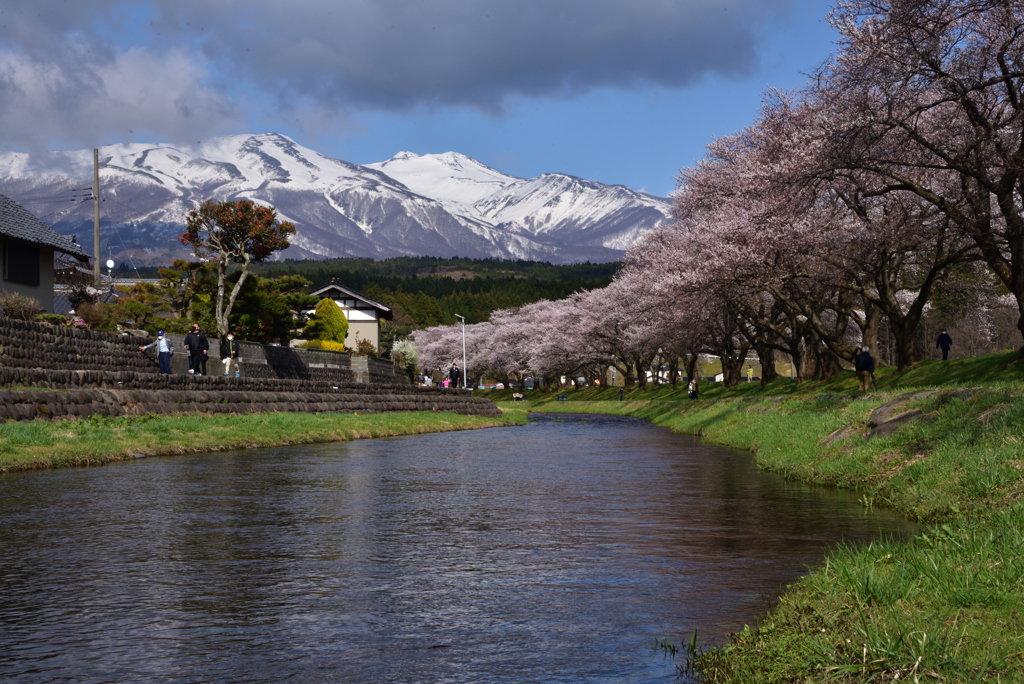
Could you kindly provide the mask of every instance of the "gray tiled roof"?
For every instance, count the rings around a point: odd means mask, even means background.
[[[9,198],[0,193],[0,235],[54,248],[55,250],[84,259],[90,258],[80,246],[71,242],[70,238],[61,235],[31,213]]]
[[[359,299],[367,303],[381,312],[387,320],[392,318],[393,312],[391,308],[360,293],[347,287],[341,285],[333,276],[326,285],[310,292],[312,296],[322,296],[329,290],[334,288],[355,299]]]

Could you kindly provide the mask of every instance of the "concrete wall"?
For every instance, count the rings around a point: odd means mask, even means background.
[[[357,338],[371,341],[375,348],[379,349],[379,322],[375,320],[373,321],[357,321],[349,320],[349,329],[346,337],[345,344],[349,349],[357,349],[358,345]]]
[[[39,245],[40,261],[39,286],[32,286],[0,279],[0,291],[19,294],[36,299],[45,312],[52,313],[53,309],[54,249]],[[2,275],[2,266],[6,258],[6,239],[0,239],[0,275]]]

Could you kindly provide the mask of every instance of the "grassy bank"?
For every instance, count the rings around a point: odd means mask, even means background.
[[[96,465],[135,458],[187,454],[295,444],[316,443],[483,428],[523,423],[524,411],[513,411],[498,419],[445,413],[332,414],[274,413],[232,416],[225,415],[140,416],[112,418],[95,416],[78,422],[0,422],[0,473],[47,468]]]
[[[709,682],[928,681],[1024,682],[1024,436],[1024,368],[1003,369],[1010,357],[990,357],[946,363],[924,363],[902,374],[889,370],[878,373],[877,389],[861,395],[850,373],[830,382],[799,386],[787,381],[704,391],[700,401],[689,401],[681,387],[629,391],[620,402],[617,388],[570,390],[570,401],[557,401],[552,394],[535,394],[517,405],[542,411],[597,412],[637,416],[680,432],[700,434],[709,442],[752,451],[759,466],[801,481],[856,489],[865,506],[886,505],[926,524],[930,531],[906,543],[882,542],[859,548],[843,548],[829,555],[824,565],[785,590],[778,606],[753,628],[737,634],[729,645],[704,654],[699,661]],[[917,418],[889,435],[872,433],[871,416],[887,415]]]

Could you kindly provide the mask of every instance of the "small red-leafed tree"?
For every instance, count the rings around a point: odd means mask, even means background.
[[[228,332],[228,320],[230,313],[248,275],[251,263],[264,261],[273,253],[289,247],[289,237],[295,233],[294,223],[277,221],[276,208],[259,205],[250,200],[214,202],[210,200],[190,212],[186,222],[186,229],[179,238],[183,244],[191,245],[196,256],[216,263],[218,282],[215,304],[215,319],[219,335],[223,340]],[[241,273],[225,303],[227,271],[230,264],[241,265]]]

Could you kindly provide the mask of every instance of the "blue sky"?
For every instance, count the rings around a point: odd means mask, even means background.
[[[385,160],[400,150],[423,154],[458,151],[509,174],[524,177],[560,172],[664,195],[673,189],[676,172],[700,158],[709,139],[735,131],[753,121],[766,87],[793,89],[832,51],[835,35],[825,20],[830,3],[813,0],[422,0],[188,0],[137,2],[114,0],[15,0],[0,7],[0,148],[11,150],[73,149],[118,142],[191,142],[219,134],[276,131],[329,155],[359,164]]]

